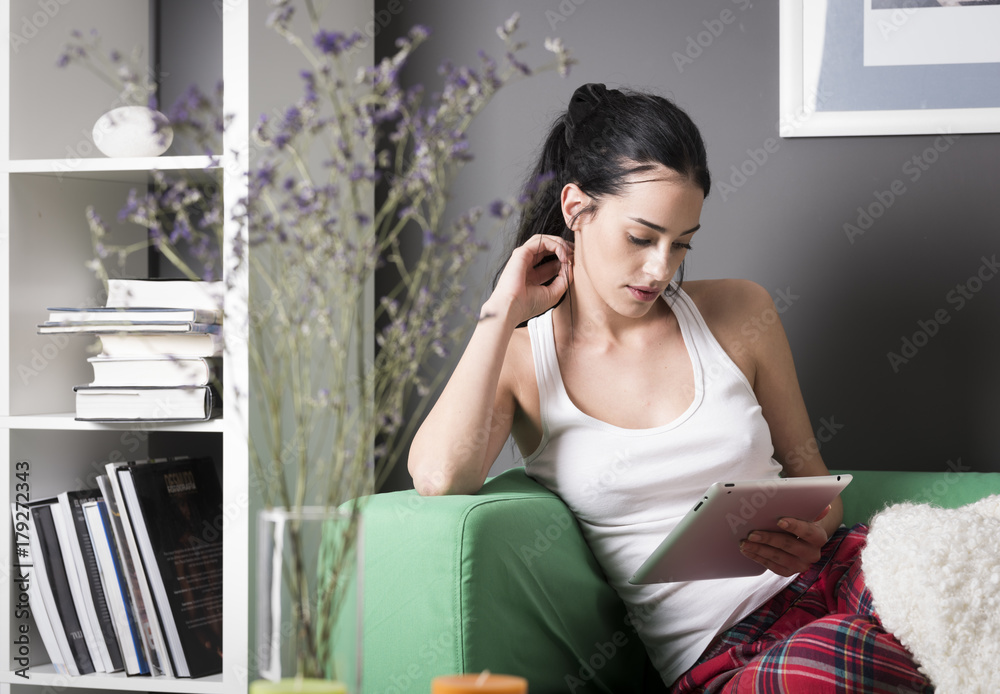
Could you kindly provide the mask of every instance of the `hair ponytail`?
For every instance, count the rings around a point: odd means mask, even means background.
[[[560,203],[563,186],[572,182],[594,200],[623,192],[628,176],[658,164],[674,171],[701,188],[707,198],[711,187],[706,151],[699,131],[688,115],[670,100],[656,95],[623,90],[607,90],[603,84],[584,84],[575,91],[565,112],[554,121],[544,142],[538,158],[522,190],[520,201],[524,203],[510,253],[536,234],[549,234],[572,240],[572,234],[564,222]],[[502,264],[494,280],[494,286],[503,269]],[[683,265],[679,273],[683,277]]]

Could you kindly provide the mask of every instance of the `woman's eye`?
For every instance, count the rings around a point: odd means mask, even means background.
[[[682,242],[676,242],[673,244],[674,248],[687,250],[691,250],[693,248],[690,244]]]
[[[638,246],[647,246],[652,243],[649,239],[644,239],[628,235],[628,239],[631,244]]]

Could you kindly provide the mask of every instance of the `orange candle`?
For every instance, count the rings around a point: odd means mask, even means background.
[[[467,674],[435,677],[432,681],[431,694],[528,694],[528,682],[523,678],[514,676],[494,674],[487,672],[479,674]]]

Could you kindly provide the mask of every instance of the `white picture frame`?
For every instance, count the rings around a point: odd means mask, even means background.
[[[802,137],[982,133],[1000,132],[1000,40],[1000,0],[977,0],[978,4],[947,7],[916,7],[925,0],[780,0],[779,55],[780,135],[785,138]]]

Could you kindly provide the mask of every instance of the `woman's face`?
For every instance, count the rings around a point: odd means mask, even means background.
[[[667,168],[660,166],[652,170],[631,175],[623,193],[618,196],[607,196],[598,200],[596,214],[582,213],[575,222],[574,281],[580,290],[593,292],[619,315],[638,317],[646,314],[674,276],[690,247],[692,238],[699,227],[704,198],[701,188]],[[595,202],[572,183],[563,189],[563,211],[568,225],[576,213]]]

